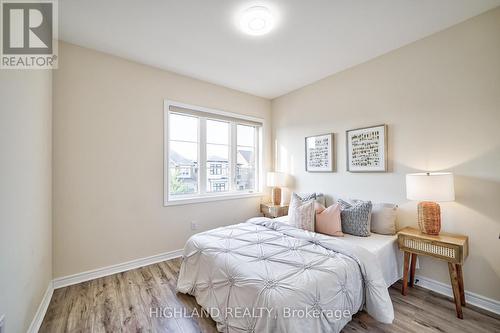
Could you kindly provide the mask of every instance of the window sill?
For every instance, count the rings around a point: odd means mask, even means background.
[[[234,193],[221,195],[216,195],[199,197],[176,199],[172,199],[164,202],[164,207],[171,206],[182,205],[202,203],[217,201],[230,200],[255,197],[261,197],[265,195],[261,192],[257,192],[253,193],[246,193],[238,194]]]

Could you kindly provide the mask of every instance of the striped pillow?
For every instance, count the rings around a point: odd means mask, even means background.
[[[289,205],[289,210],[288,214],[289,218],[289,224],[298,228],[310,231],[314,231],[315,223],[315,203],[314,199],[306,201],[302,201],[301,197],[296,194],[297,193],[292,193],[291,201]]]

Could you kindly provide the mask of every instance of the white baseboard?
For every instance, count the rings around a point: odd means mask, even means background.
[[[27,333],[37,333],[42,323],[51,300],[54,289],[56,289],[71,285],[114,274],[133,269],[157,263],[163,261],[176,258],[182,256],[183,249],[138,259],[110,266],[97,269],[55,279],[49,282],[47,289],[28,330]]]
[[[54,289],[56,289],[106,276],[126,271],[153,264],[182,256],[183,250],[181,249],[144,258],[137,259],[122,263],[79,273],[54,279],[53,282]]]
[[[50,281],[41,302],[29,327],[27,331],[27,333],[37,333],[39,330],[42,323],[51,300],[52,296],[54,290],[52,281]]]
[[[475,306],[500,315],[500,301],[494,300],[478,294],[469,291],[465,291],[466,304],[467,303]],[[426,277],[420,276],[415,276],[415,284],[419,286],[433,291],[437,293],[451,297],[453,296],[451,285],[446,284]]]

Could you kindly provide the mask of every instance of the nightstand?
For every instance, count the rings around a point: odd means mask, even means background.
[[[404,251],[404,261],[402,294],[406,296],[408,284],[408,268],[410,271],[410,287],[414,286],[415,268],[417,255],[425,255],[446,261],[448,265],[451,283],[453,291],[457,317],[463,320],[462,306],[466,306],[465,299],[462,266],[468,254],[468,237],[463,235],[455,235],[442,232],[438,235],[430,235],[422,233],[417,228],[407,227],[398,232],[398,243],[400,250]],[[411,265],[410,262],[410,255],[411,257]]]
[[[265,217],[272,218],[274,218],[287,215],[289,206],[287,205],[274,205],[271,203],[260,204],[260,209],[261,213],[263,213]]]

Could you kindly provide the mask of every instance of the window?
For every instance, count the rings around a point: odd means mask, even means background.
[[[210,164],[210,175],[222,175],[222,164],[212,164],[214,163]]]
[[[211,191],[214,192],[222,192],[226,190],[226,182],[213,182],[215,183],[211,184]]]
[[[165,101],[165,108],[165,199],[165,205],[188,202],[205,201],[232,196],[242,196],[260,192],[260,152],[262,120],[199,107],[191,106],[180,103]]]
[[[206,119],[206,162],[209,172],[207,176],[207,183],[206,192],[222,192],[229,191],[230,159],[230,129],[231,123],[226,121],[222,121],[210,119]]]
[[[255,131],[252,126],[242,125],[237,125],[237,147],[236,182],[237,190],[245,190],[254,188],[256,176],[255,173]]]
[[[198,160],[199,138],[199,120],[195,117],[178,114],[170,114],[170,122],[176,126],[170,126],[169,135],[169,179],[171,180],[169,186],[169,193],[175,196],[193,194],[199,192],[198,183]]]

